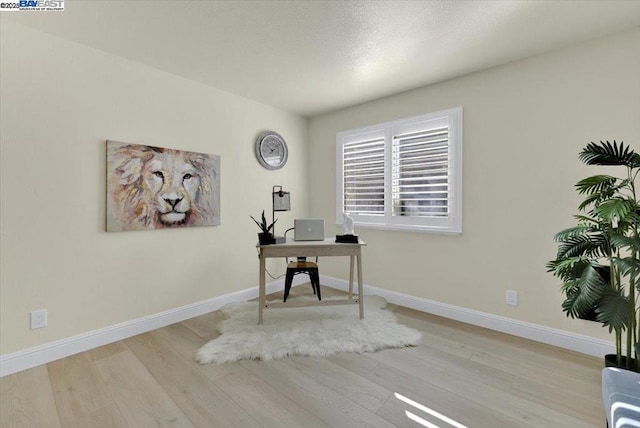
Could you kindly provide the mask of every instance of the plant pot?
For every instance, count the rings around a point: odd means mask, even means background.
[[[272,233],[259,233],[258,236],[260,245],[271,245],[276,243],[276,240]]]
[[[631,359],[630,367],[627,367],[627,357],[622,355],[621,359],[621,363],[622,364],[618,365],[617,360],[617,354],[606,354],[605,357],[605,367],[613,367],[632,371],[636,372],[640,372],[640,369],[637,364],[638,363],[636,359]]]
[[[580,319],[594,322],[598,322],[597,319],[597,314],[595,310],[595,308],[591,307],[588,312],[584,314],[578,315],[578,319]]]

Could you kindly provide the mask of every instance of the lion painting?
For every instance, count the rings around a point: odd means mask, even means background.
[[[220,225],[219,182],[220,156],[141,145],[107,141],[107,192],[107,231],[139,230],[199,226]]]

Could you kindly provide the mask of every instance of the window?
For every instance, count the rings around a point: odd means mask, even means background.
[[[461,233],[462,227],[461,203],[462,199],[462,108],[453,109],[337,133],[337,221],[341,224],[343,212],[351,215],[356,226],[390,229],[429,231],[447,233]]]

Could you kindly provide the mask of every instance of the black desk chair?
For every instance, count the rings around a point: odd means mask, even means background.
[[[298,274],[305,273],[309,275],[310,280],[314,295],[316,295],[321,302],[321,297],[319,277],[319,272],[317,263],[306,261],[306,257],[298,257],[296,262],[288,262],[285,282],[284,299],[285,303],[289,295],[294,276]]]

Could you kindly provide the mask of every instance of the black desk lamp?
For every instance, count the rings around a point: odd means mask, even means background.
[[[282,190],[282,186],[274,185],[272,189],[272,221],[275,222],[275,211],[291,211],[290,200],[290,193]],[[287,240],[284,236],[280,237],[276,236],[275,231],[275,225],[272,232],[276,240],[276,244],[283,243]]]

